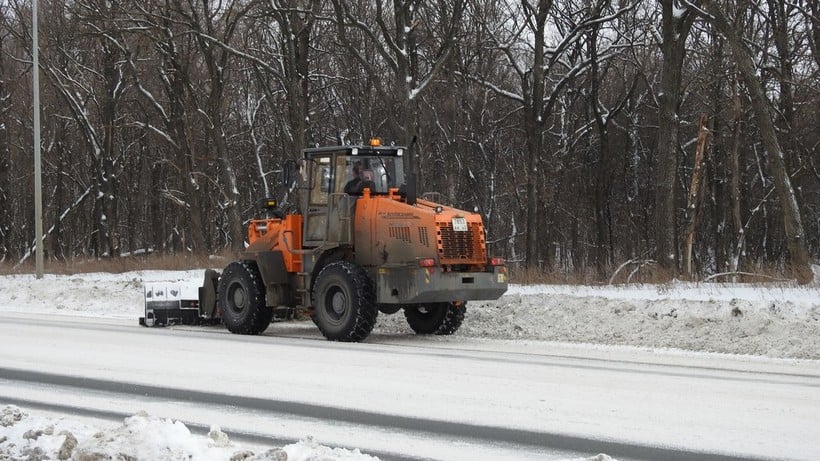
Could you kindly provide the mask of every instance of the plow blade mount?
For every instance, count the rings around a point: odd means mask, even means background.
[[[166,283],[148,284],[144,285],[145,315],[138,320],[140,325],[148,327],[179,325],[191,325],[214,324],[220,322],[216,312],[216,286],[219,276],[218,272],[211,270],[206,270],[203,286],[197,288],[182,284],[172,284]]]

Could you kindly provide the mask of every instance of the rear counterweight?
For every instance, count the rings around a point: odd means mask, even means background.
[[[383,267],[377,269],[373,277],[376,284],[377,304],[407,304],[480,300],[495,300],[502,296],[508,286],[506,268],[502,266],[493,268],[492,272],[443,272],[441,267]]]

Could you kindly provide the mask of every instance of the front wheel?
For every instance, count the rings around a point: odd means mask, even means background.
[[[258,269],[255,262],[249,261],[236,261],[227,266],[220,277],[218,287],[218,300],[223,322],[231,333],[256,335],[263,332],[268,326],[272,320],[273,310],[267,307],[265,301],[265,289]]]
[[[313,321],[328,340],[343,341],[362,341],[368,336],[374,327],[378,312],[373,285],[367,273],[361,267],[346,261],[336,261],[323,268],[317,277],[312,290]]]
[[[405,306],[404,311],[405,317],[410,327],[418,334],[425,334],[448,335],[455,333],[462,324],[466,311],[466,302],[459,304],[447,302],[435,303]]]

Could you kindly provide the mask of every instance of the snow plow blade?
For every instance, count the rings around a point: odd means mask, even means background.
[[[193,297],[193,291],[190,286],[175,284],[148,284],[144,286],[145,315],[139,318],[139,325],[147,327],[156,327],[178,325],[193,325],[216,324],[220,322],[216,307],[216,285],[220,274],[213,270],[206,270],[203,286],[198,287],[197,297]]]

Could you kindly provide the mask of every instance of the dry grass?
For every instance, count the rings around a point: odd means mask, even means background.
[[[509,279],[511,283],[527,285],[536,284],[580,284],[589,283],[590,274],[576,273],[568,273],[560,271],[546,271],[536,268],[532,268],[508,266]]]
[[[774,283],[792,282],[795,278],[789,271],[781,266],[773,265],[757,267],[742,273],[713,275],[707,274],[696,274],[692,276],[667,271],[652,262],[642,261],[637,261],[620,268],[614,267],[607,268],[603,276],[593,269],[576,271],[558,270],[548,271],[511,265],[508,269],[511,283],[527,285],[536,284],[597,285],[611,284],[647,284],[660,285],[667,284],[675,280],[694,282],[727,282],[758,285],[768,285]]]
[[[153,254],[115,258],[100,258],[96,259],[76,258],[64,261],[52,260],[44,261],[44,272],[50,274],[71,275],[75,274],[96,272],[119,273],[141,270],[184,270],[215,267],[220,268],[235,259],[235,254],[229,251],[214,255],[196,255],[188,253],[171,255],[167,254]],[[17,266],[6,263],[0,264],[0,275],[35,273],[35,262],[31,260]]]
[[[597,285],[608,284],[617,268],[607,268],[604,275],[600,275],[594,268],[573,271],[565,270],[555,270],[547,271],[535,268],[515,267],[508,267],[511,282],[524,285],[537,284]],[[673,279],[667,274],[662,273],[655,264],[637,264],[620,271],[612,281],[612,283],[664,283]]]
[[[167,254],[151,254],[127,257],[90,259],[79,258],[63,261],[51,260],[45,262],[45,272],[51,274],[71,275],[81,273],[99,272],[118,273],[141,270],[185,270],[205,268],[222,268],[237,258],[234,252],[227,250],[215,255],[197,255],[186,253],[173,255]],[[706,276],[699,275],[692,277],[665,272],[655,264],[643,264],[636,262],[616,272],[617,268],[608,268],[604,277],[600,276],[594,269],[579,271],[557,270],[547,271],[513,265],[507,266],[511,283],[527,285],[538,284],[595,285],[607,284],[611,280],[613,284],[633,283],[638,284],[665,284],[675,279],[698,282],[705,281]],[[785,272],[783,267],[773,265],[765,267],[757,267],[742,274],[712,276],[712,282],[732,282],[736,283],[765,284],[793,279],[792,275]],[[16,266],[7,262],[0,263],[0,275],[35,273],[34,260],[30,260]]]

